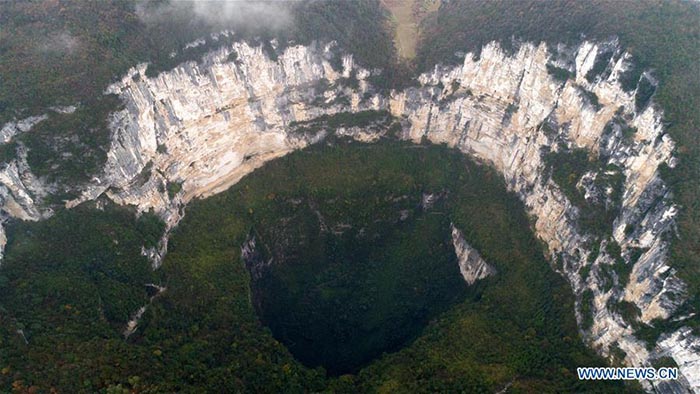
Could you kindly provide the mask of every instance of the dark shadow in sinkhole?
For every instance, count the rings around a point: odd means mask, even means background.
[[[310,367],[323,366],[331,376],[355,372],[383,353],[396,351],[416,338],[431,320],[465,298],[467,287],[460,274],[450,234],[450,221],[445,215],[417,208],[401,214],[401,218],[393,221],[366,220],[364,225],[343,225],[329,226],[313,203],[297,203],[293,214],[282,221],[266,228],[259,226],[252,230],[243,248],[243,259],[250,273],[253,303],[260,319],[300,362]]]

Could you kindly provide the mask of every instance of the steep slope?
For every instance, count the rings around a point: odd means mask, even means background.
[[[333,124],[341,124],[339,134],[370,141],[385,132],[356,127],[352,122],[314,123],[314,119],[336,119],[343,114],[372,110],[388,111],[401,123],[400,138],[416,142],[444,143],[494,166],[503,176],[509,188],[518,194],[534,219],[534,230],[547,246],[553,267],[568,279],[578,299],[578,320],[590,344],[606,356],[623,352],[626,364],[640,366],[666,355],[673,357],[685,378],[679,383],[700,391],[700,358],[694,349],[700,341],[685,327],[661,337],[651,352],[635,335],[636,328],[655,319],[671,319],[685,297],[685,286],[666,263],[669,237],[677,210],[658,172],[660,166],[674,167],[673,142],[664,132],[660,110],[651,104],[643,86],[655,86],[652,76],[642,75],[636,91],[626,92],[618,82],[629,65],[628,56],[614,43],[583,43],[576,47],[559,46],[553,53],[546,45],[524,44],[511,56],[492,43],[483,48],[478,59],[468,54],[460,67],[439,67],[419,77],[419,86],[381,95],[368,82],[381,71],[358,68],[350,55],[339,59],[331,45],[292,46],[279,53],[266,53],[265,47],[238,43],[210,53],[200,63],[188,62],[150,79],[145,75],[146,65],[135,67],[119,82],[106,91],[120,95],[126,106],[111,117],[112,143],[103,175],[86,186],[80,198],[67,202],[67,208],[105,194],[115,202],[157,212],[171,228],[182,218],[182,206],[192,199],[221,192],[265,162],[323,139]],[[26,169],[23,177],[7,175],[4,205],[9,215],[37,219],[48,214],[34,202],[41,193],[33,191],[34,199],[20,199],[24,190],[39,190]],[[583,150],[591,157],[589,171],[570,177],[573,188],[557,183],[557,163],[551,164],[552,155]],[[600,206],[613,217],[600,234],[581,226],[587,204]],[[158,248],[144,251],[157,265],[167,247],[165,238]],[[14,175],[23,166],[21,156],[3,170]],[[628,302],[640,311],[638,315],[619,312]],[[22,210],[13,210],[13,201],[21,201]],[[572,202],[578,193],[584,193],[583,201]]]

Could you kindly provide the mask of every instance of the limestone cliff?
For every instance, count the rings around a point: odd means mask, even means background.
[[[477,250],[468,244],[464,238],[462,232],[453,225],[451,225],[451,234],[453,244],[458,261],[460,272],[467,284],[472,285],[477,281],[492,275],[496,274],[496,270],[485,261],[480,255]]]
[[[640,321],[648,324],[653,318],[668,319],[684,297],[685,287],[667,264],[667,244],[663,235],[671,229],[677,209],[672,203],[668,189],[658,175],[659,164],[674,166],[673,143],[662,127],[660,111],[651,104],[637,109],[634,92],[625,92],[618,81],[628,62],[628,56],[616,49],[606,68],[607,72],[592,79],[585,78],[599,55],[615,47],[614,43],[600,44],[584,43],[575,49],[561,47],[552,54],[545,45],[524,45],[511,57],[494,44],[483,48],[479,60],[468,55],[461,67],[451,68],[436,67],[434,72],[420,76],[421,87],[393,94],[389,104],[391,112],[408,120],[404,137],[416,142],[425,139],[437,143],[444,143],[489,163],[501,171],[509,188],[518,194],[535,220],[535,232],[548,246],[553,266],[568,279],[579,298],[579,311],[584,293],[592,294],[593,326],[584,328],[591,345],[607,356],[614,345],[624,351],[628,365],[645,365],[651,359],[665,353],[674,357],[690,386],[700,391],[700,366],[696,350],[691,352],[695,357],[685,356],[662,340],[651,354],[634,335],[634,328],[612,306],[622,300],[634,303],[641,311]],[[547,150],[583,148],[604,158],[624,175],[621,211],[612,224],[613,238],[620,247],[625,264],[633,264],[628,282],[606,269],[615,264],[615,257],[605,253],[595,253],[613,239],[598,239],[582,231],[578,223],[579,211],[551,178],[544,160]],[[624,116],[636,131],[631,139],[612,126],[616,116]],[[569,70],[576,77],[561,81],[553,78],[547,70],[547,64]],[[685,342],[686,351],[699,343],[697,337]],[[644,251],[635,262],[631,257],[634,250]],[[590,273],[585,279],[581,274],[585,266]],[[598,102],[591,102],[590,93],[594,94]],[[585,318],[579,314],[579,323]]]
[[[27,150],[23,144],[19,143],[15,146],[16,158],[0,165],[0,258],[2,258],[5,245],[7,241],[3,224],[8,218],[17,218],[23,220],[38,220],[50,216],[53,212],[49,209],[41,209],[40,201],[47,195],[51,189],[35,176],[31,171],[27,162]],[[0,145],[9,144],[17,134],[30,131],[34,125],[49,118],[44,114],[5,124],[0,130]]]
[[[635,91],[626,92],[618,81],[629,66],[629,56],[612,43],[584,43],[576,47],[523,44],[511,55],[495,44],[485,46],[478,57],[468,54],[460,67],[438,67],[418,78],[418,86],[385,94],[375,91],[369,82],[371,72],[355,65],[352,56],[338,57],[332,45],[294,46],[277,50],[272,59],[262,47],[239,42],[207,54],[200,63],[188,62],[150,79],[145,74],[146,65],[139,65],[106,91],[120,95],[126,108],[111,115],[112,143],[103,174],[86,186],[80,198],[67,203],[68,208],[104,194],[117,203],[135,205],[140,211],[155,210],[172,229],[182,217],[182,208],[189,200],[221,192],[267,161],[321,140],[328,131],[300,132],[295,125],[330,113],[387,110],[401,121],[400,139],[444,143],[495,167],[501,172],[508,187],[520,197],[533,219],[535,233],[546,243],[553,268],[567,278],[577,297],[577,317],[589,344],[608,357],[613,348],[623,350],[626,364],[640,366],[666,355],[673,357],[684,377],[678,382],[654,386],[665,391],[689,387],[700,393],[700,340],[685,328],[662,336],[651,352],[636,336],[630,319],[648,323],[655,319],[671,319],[685,296],[685,285],[667,264],[668,239],[677,211],[667,187],[657,174],[660,165],[674,166],[673,142],[663,129],[661,111],[652,104],[635,99]],[[586,232],[580,224],[581,208],[574,205],[553,178],[546,158],[548,153],[582,149],[601,158],[603,166],[585,173],[576,183],[588,199],[604,204],[615,201],[615,189],[601,180],[614,176],[621,179],[620,209],[609,227],[609,238]],[[17,218],[29,211],[31,219],[47,215],[30,197],[40,195],[38,188],[22,192],[35,183],[19,158],[2,169],[4,213]],[[376,132],[349,128],[339,133],[370,142],[378,137]],[[636,305],[641,315],[623,317],[615,306],[622,301]],[[157,250],[143,250],[157,265],[167,246],[165,238]],[[591,302],[592,318],[581,315],[581,302]],[[628,279],[611,267],[628,267]],[[619,257],[610,252],[613,244],[619,245]],[[13,200],[24,208],[13,211]],[[557,71],[572,77],[555,78]]]

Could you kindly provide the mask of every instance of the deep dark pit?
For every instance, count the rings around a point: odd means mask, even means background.
[[[250,273],[253,304],[261,320],[298,360],[310,367],[323,366],[330,375],[353,373],[383,353],[396,351],[412,341],[432,319],[465,297],[466,285],[460,275],[450,234],[450,220],[440,209],[440,203],[428,210],[420,206],[421,194],[397,197],[387,196],[369,210],[366,216],[350,223],[339,223],[332,219],[337,204],[332,201],[318,202],[311,198],[294,199],[284,202],[289,214],[271,226],[258,226],[252,230],[244,247],[243,258]]]

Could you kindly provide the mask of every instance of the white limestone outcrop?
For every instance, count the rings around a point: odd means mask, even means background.
[[[658,175],[659,165],[675,166],[673,141],[664,131],[661,112],[654,104],[636,108],[634,92],[626,92],[618,81],[628,66],[629,57],[613,43],[585,43],[573,48],[523,44],[511,55],[494,43],[484,46],[478,58],[468,54],[460,67],[439,67],[419,77],[419,86],[384,94],[375,91],[367,79],[371,73],[355,65],[352,56],[343,56],[340,69],[333,68],[335,54],[332,46],[290,46],[272,61],[261,47],[238,42],[207,54],[200,63],[188,62],[150,79],[145,75],[146,65],[139,65],[106,91],[120,95],[126,108],[111,115],[112,143],[103,174],[86,186],[81,197],[67,204],[68,208],[104,194],[117,203],[157,212],[171,229],[180,221],[185,203],[223,191],[266,162],[323,139],[329,130],[301,134],[294,125],[323,115],[372,109],[389,111],[403,125],[398,137],[415,142],[428,141],[453,147],[495,167],[503,176],[508,188],[519,196],[533,220],[535,233],[547,245],[553,268],[567,278],[577,297],[577,318],[583,323],[580,304],[584,293],[592,294],[593,325],[581,328],[591,346],[607,357],[613,346],[624,351],[627,365],[647,366],[653,358],[668,355],[678,363],[683,377],[676,385],[700,392],[700,340],[684,328],[664,335],[651,352],[636,336],[632,324],[611,306],[625,300],[640,309],[640,324],[671,318],[686,296],[685,285],[668,264],[668,236],[678,210],[667,187]],[[549,151],[584,149],[605,162],[601,170],[590,171],[576,182],[590,200],[614,201],[614,188],[597,182],[608,176],[622,176],[621,207],[610,228],[611,238],[583,232],[580,221],[581,212],[553,180],[545,159]],[[24,183],[2,178],[1,182],[16,202]],[[350,128],[341,133],[367,141],[376,140],[374,133]],[[605,72],[589,81],[586,76],[600,58],[607,62]],[[144,251],[157,264],[168,246],[165,238],[157,249]],[[568,70],[573,76],[564,82],[553,77],[547,66]],[[604,250],[613,240],[620,246],[621,256],[612,256]],[[621,277],[614,266],[631,266],[629,280]],[[47,214],[28,202],[22,210],[34,209],[32,218]],[[622,118],[627,129],[637,129],[631,136],[618,124]],[[12,210],[11,198],[4,198],[5,211]]]
[[[496,274],[496,270],[483,259],[476,249],[470,246],[464,238],[462,232],[453,225],[451,225],[451,235],[461,274],[468,285],[472,285],[477,281],[492,275]]]
[[[3,256],[7,239],[3,225],[4,221],[10,218],[35,221],[49,216],[54,212],[47,208],[42,209],[40,201],[49,194],[50,188],[35,176],[31,171],[27,162],[27,149],[21,142],[14,147],[16,157],[8,162],[0,163],[0,260]],[[17,134],[27,132],[36,124],[48,118],[47,114],[28,118],[19,121],[6,123],[0,130],[0,144],[9,144]]]

